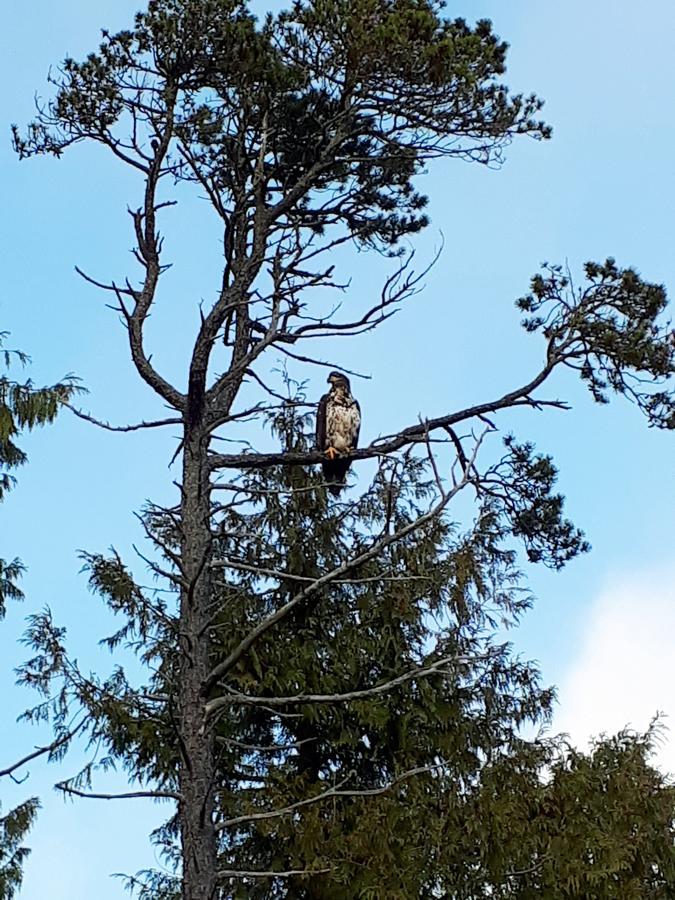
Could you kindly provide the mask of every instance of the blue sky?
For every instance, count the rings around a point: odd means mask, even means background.
[[[510,2],[450,2],[449,15],[493,19],[496,31],[511,43],[507,81],[514,90],[535,91],[546,100],[545,117],[555,128],[552,142],[522,140],[511,147],[500,172],[456,161],[434,165],[420,186],[431,196],[432,227],[414,243],[421,259],[429,258],[444,235],[445,248],[424,293],[379,333],[335,349],[344,365],[370,372],[372,380],[358,383],[365,439],[499,393],[527,378],[540,360],[541,345],[520,331],[514,303],[542,261],[565,262],[576,272],[584,261],[612,256],[675,291],[672,218],[675,207],[673,106],[675,6],[665,0],[646,0],[637,8],[602,0],[556,4],[527,0]],[[570,376],[557,380],[555,390],[573,401],[572,413],[520,414],[507,424],[555,455],[570,514],[587,531],[594,551],[559,574],[533,569],[527,574],[539,600],[512,640],[523,653],[541,661],[545,681],[561,684],[559,724],[579,737],[631,721],[641,724],[658,708],[675,711],[672,664],[662,637],[674,626],[673,437],[647,430],[636,410],[621,402],[597,408]],[[160,414],[162,409],[130,372],[122,327],[101,296],[75,276],[75,263],[103,278],[133,271],[127,204],[138,203],[139,181],[95,149],[77,148],[62,159],[17,163],[9,145],[9,124],[31,118],[34,93],[47,95],[46,74],[64,55],[82,56],[97,44],[99,28],[127,26],[138,3],[119,0],[10,3],[0,12],[0,134],[1,242],[4,262],[0,328],[35,359],[31,374],[40,383],[74,371],[91,392],[82,405],[117,423]],[[12,670],[26,650],[17,644],[25,614],[48,603],[69,630],[71,644],[83,667],[108,665],[95,643],[111,624],[79,572],[78,549],[105,550],[111,543],[128,556],[140,538],[133,514],[147,496],[160,501],[172,492],[168,462],[175,445],[170,435],[110,435],[64,415],[55,426],[26,440],[31,457],[16,491],[0,511],[1,556],[20,555],[28,565],[25,607],[12,609],[0,630],[3,735],[0,764],[25,752],[41,737],[11,723],[31,698],[14,688]],[[65,804],[50,786],[70,770],[35,765],[25,785],[0,785],[4,808],[32,793],[41,795],[45,807],[30,842],[34,849],[22,897],[112,900],[124,894],[109,874],[155,864],[146,835],[162,814],[151,805]],[[167,248],[177,261],[150,336],[159,365],[178,376],[197,301],[213,294],[217,245],[206,209],[188,200],[167,217]],[[382,271],[382,263],[363,254],[350,258],[350,298],[368,297]],[[310,394],[323,391],[323,374],[311,375]]]

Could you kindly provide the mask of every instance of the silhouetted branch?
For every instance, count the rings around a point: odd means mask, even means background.
[[[143,421],[136,424],[124,426],[114,426],[104,420],[100,420],[84,412],[73,406],[67,402],[61,404],[68,408],[74,415],[83,420],[91,423],[105,430],[116,432],[130,432],[139,430],[156,428],[171,425],[177,425],[182,423],[182,419],[178,417],[169,418],[161,420],[149,421]]]
[[[109,800],[128,799],[167,799],[180,802],[181,798],[179,794],[173,792],[161,791],[143,791],[127,792],[115,794],[86,792],[69,786],[63,783],[59,783],[55,787],[65,794],[72,795],[82,798],[91,799]]]
[[[430,432],[448,427],[467,420],[517,406],[536,406],[538,401],[531,400],[530,394],[546,380],[560,360],[554,356],[535,378],[520,388],[506,394],[497,400],[469,407],[454,413],[426,420],[403,429],[394,435],[376,439],[370,445],[351,451],[350,457],[353,461],[385,456],[411,444],[426,442]],[[318,450],[305,453],[248,453],[236,455],[210,454],[210,465],[212,470],[227,468],[254,469],[280,465],[288,466],[317,464],[323,461],[325,455]],[[541,401],[541,404],[560,406],[559,401]]]
[[[11,765],[0,771],[0,777],[8,776],[13,777],[13,773],[20,768],[32,761],[47,754],[50,754],[67,744],[86,726],[86,719],[76,727],[49,744],[36,749]]]

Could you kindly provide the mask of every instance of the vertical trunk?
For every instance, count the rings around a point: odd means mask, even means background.
[[[204,631],[209,609],[210,585],[208,561],[210,550],[209,499],[207,460],[207,439],[200,423],[191,422],[186,425],[184,446],[182,512],[182,549],[183,573],[187,586],[181,592],[181,628],[182,649],[178,690],[182,758],[180,776],[181,805],[180,812],[183,870],[182,900],[215,900],[217,888],[216,870],[217,858],[215,832],[213,826],[215,757],[212,739],[204,731],[204,699],[201,692],[209,667],[208,637]]]

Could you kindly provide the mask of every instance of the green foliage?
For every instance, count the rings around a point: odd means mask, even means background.
[[[14,145],[21,157],[47,153],[58,155],[68,146],[85,138],[101,142],[122,159],[154,177],[165,174],[205,186],[217,211],[224,217],[234,216],[229,253],[236,244],[236,232],[244,227],[243,210],[252,201],[272,220],[283,219],[311,235],[340,224],[359,242],[386,247],[427,225],[426,198],[415,190],[412,180],[432,157],[455,156],[495,163],[513,135],[547,138],[551,130],[535,118],[542,105],[536,97],[512,96],[499,80],[505,69],[506,45],[493,35],[489,21],[480,21],[473,30],[462,20],[444,20],[441,4],[425,0],[321,0],[294,3],[291,9],[257,23],[244,3],[233,0],[151,0],[146,11],[136,15],[135,28],[112,35],[105,31],[100,49],[81,62],[67,59],[56,82],[57,95],[23,136],[15,126]]]
[[[66,402],[78,389],[74,378],[68,377],[52,387],[36,388],[31,381],[18,382],[10,378],[8,374],[0,374],[0,501],[15,482],[11,472],[26,462],[26,455],[15,441],[22,431],[28,431],[53,421],[62,403]],[[0,618],[4,617],[6,599],[21,599],[22,593],[16,584],[23,570],[22,564],[16,559],[8,563],[0,558]],[[12,358],[25,365],[29,360],[24,353],[5,349],[3,353],[5,368],[8,372]],[[0,348],[2,348],[7,333],[0,333]]]
[[[564,497],[553,492],[557,476],[557,471],[550,456],[535,454],[531,443],[519,444],[511,435],[505,439],[506,455],[490,469],[481,483],[481,491],[490,497],[497,497],[508,513],[511,534],[524,542],[528,558],[532,562],[541,562],[558,569],[580,553],[586,552],[591,548],[583,537],[583,533],[563,516]]]
[[[443,881],[444,896],[463,898],[498,897],[524,900],[545,897],[555,900],[665,899],[672,896],[675,879],[675,788],[650,762],[657,734],[654,726],[644,735],[627,732],[597,740],[588,753],[578,752],[560,740],[534,744],[516,756],[499,760],[484,769],[482,791],[463,809],[465,827],[452,832],[452,840],[458,842],[454,853],[462,862],[459,878],[468,886],[460,891],[451,877]]]
[[[0,816],[0,900],[11,900],[15,897],[21,886],[23,873],[23,864],[30,851],[21,845],[27,833],[33,825],[39,805],[38,800],[34,798],[25,802],[4,816]]]
[[[7,373],[0,376],[0,502],[14,483],[11,471],[26,462],[26,455],[16,442],[21,432],[28,431],[53,421],[60,408],[77,390],[75,380],[70,377],[51,387],[35,388],[31,381],[19,382],[11,379]],[[21,844],[36,818],[39,802],[33,797],[0,819],[0,900],[12,900],[21,886],[24,861],[29,851]],[[0,618],[4,617],[6,600],[21,600],[23,595],[17,583],[24,569],[19,559],[8,562],[0,559]],[[13,358],[24,366],[29,360],[24,353],[4,349],[3,354],[4,366],[8,373]],[[0,349],[7,334],[0,333]]]
[[[522,723],[547,721],[553,696],[540,686],[537,668],[513,658],[509,646],[494,643],[500,622],[514,623],[529,604],[509,543],[512,536],[523,538],[530,558],[560,565],[585,548],[580,537],[562,518],[551,461],[509,440],[508,472],[466,533],[440,518],[351,574],[352,582],[334,585],[267,639],[238,667],[232,688],[264,697],[335,693],[366,688],[448,655],[453,659],[439,674],[405,683],[384,695],[354,702],[286,707],[301,718],[276,719],[258,706],[221,719],[222,770],[228,815],[282,808],[336,787],[345,792],[285,817],[232,828],[222,847],[227,868],[330,869],[327,873],[262,883],[252,880],[232,896],[302,898],[449,897],[472,900],[482,897],[590,897],[643,896],[666,897],[675,885],[672,820],[675,794],[648,762],[652,738],[626,735],[597,745],[588,756],[553,741],[522,742],[517,733]],[[263,570],[288,572],[288,581],[263,593],[274,610],[297,590],[297,579],[311,579],[335,566],[345,553],[353,557],[386,527],[397,530],[418,516],[433,485],[423,462],[410,457],[398,472],[384,464],[369,491],[351,503],[327,506],[319,476],[296,469],[248,476],[240,486],[241,496],[264,497],[257,513],[234,512],[224,520],[219,555],[226,560],[256,560]],[[221,586],[221,613],[213,626],[227,643],[213,651],[220,659],[237,643],[262,597],[254,590],[258,577],[231,571]],[[285,449],[302,449],[302,420],[290,409],[274,423]],[[394,784],[378,796],[349,796],[349,791]],[[400,774],[427,765],[430,771],[395,783]],[[518,482],[533,500],[518,506]],[[294,750],[241,749],[292,744]],[[590,869],[585,862],[601,849],[603,854]],[[485,481],[495,483],[500,462]],[[631,841],[636,828],[644,840]]]
[[[608,402],[607,389],[627,397],[643,411],[651,425],[666,429],[675,429],[675,391],[671,385],[675,373],[675,333],[670,322],[661,318],[668,304],[664,286],[646,282],[632,268],[620,269],[612,258],[603,264],[588,262],[584,268],[588,284],[582,288],[575,288],[570,277],[557,266],[548,266],[532,279],[532,292],[516,303],[527,316],[523,323],[528,332],[541,331],[549,341],[549,356],[580,372],[594,399],[600,403]]]
[[[558,739],[522,740],[522,724],[547,722],[553,693],[541,687],[537,668],[514,657],[510,648],[496,639],[504,624],[515,624],[531,602],[515,564],[514,541],[522,524],[522,509],[511,506],[511,490],[491,491],[469,530],[438,517],[329,587],[257,643],[230,674],[225,691],[262,699],[262,705],[239,703],[225,709],[216,726],[218,753],[217,825],[241,816],[240,823],[221,829],[219,866],[228,870],[305,870],[304,876],[226,881],[223,896],[291,900],[439,897],[467,900],[482,898],[668,898],[675,885],[673,826],[675,790],[648,761],[657,732],[599,740],[589,753],[577,752]],[[329,504],[320,473],[298,467],[254,471],[230,484],[236,501],[218,512],[217,568],[210,638],[214,664],[227,655],[260,616],[281,606],[305,583],[365,549],[385,529],[400,530],[419,516],[435,487],[426,462],[411,455],[403,462],[385,461],[362,497]],[[65,712],[79,702],[92,717],[91,739],[143,783],[175,790],[180,748],[173,725],[178,658],[175,620],[162,602],[139,589],[117,555],[86,557],[92,585],[126,624],[108,643],[116,651],[122,638],[154,668],[150,682],[133,690],[121,673],[103,682],[77,674],[63,648],[63,635],[45,616],[36,618],[29,638],[39,652],[23,671],[53,696],[56,675],[65,689],[55,702]],[[508,441],[520,464],[533,468],[534,510],[555,507],[553,528],[540,525],[547,557],[562,564],[572,550],[554,493],[555,475],[548,459]],[[346,702],[295,703],[266,708],[264,699],[365,690],[413,669],[431,666],[447,659],[436,673],[403,682],[384,694]],[[307,421],[291,403],[274,419],[273,428],[285,450],[301,451],[308,446]],[[145,872],[125,881],[127,888],[146,900],[178,897],[176,879],[162,872]],[[169,559],[179,538],[171,514],[150,506],[145,525],[160,538]],[[176,819],[154,835],[169,867],[178,866]],[[248,821],[246,817],[298,804],[293,813]],[[89,783],[88,769],[72,785]],[[490,470],[493,486],[502,462]]]

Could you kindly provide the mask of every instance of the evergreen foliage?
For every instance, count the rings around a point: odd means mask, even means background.
[[[541,686],[536,665],[519,660],[498,637],[526,611],[532,599],[516,566],[512,509],[488,495],[468,530],[441,516],[316,596],[237,664],[228,683],[235,712],[218,719],[215,736],[218,747],[216,827],[221,831],[220,860],[227,872],[298,871],[302,875],[267,879],[237,877],[225,882],[223,897],[285,900],[438,897],[468,900],[479,898],[668,898],[675,884],[675,790],[649,762],[658,731],[601,739],[585,754],[556,738],[522,739],[520,726],[547,724],[554,694]],[[411,455],[403,462],[384,461],[368,490],[352,502],[330,503],[319,472],[297,467],[246,473],[227,489],[245,503],[227,503],[219,518],[215,565],[228,573],[215,581],[210,638],[214,662],[227,657],[259,616],[282,606],[298,589],[366,547],[385,527],[396,530],[416,520],[435,484],[427,463]],[[120,669],[100,683],[78,672],[48,614],[34,618],[30,636],[39,654],[24,670],[24,678],[49,693],[60,683],[53,711],[82,704],[92,718],[91,741],[103,742],[134,779],[169,793],[178,790],[179,749],[175,739],[172,709],[178,663],[175,617],[136,586],[120,557],[86,556],[92,587],[122,619],[124,626],[107,640],[113,651],[125,640],[157,672],[148,684],[131,687]],[[295,398],[271,422],[282,448],[301,451],[309,445],[308,417],[299,412]],[[177,900],[180,883],[165,873],[147,871],[126,881],[145,900]],[[146,511],[146,526],[166,548],[167,561],[178,545],[174,518],[152,505]],[[175,817],[154,836],[168,864],[179,860]],[[424,668],[428,675],[406,679],[380,695],[366,695],[370,687]],[[79,790],[92,783],[89,767],[68,785]],[[366,696],[332,703],[330,698],[361,690]],[[543,478],[551,491],[555,484],[546,465]],[[563,536],[551,529],[551,550]]]
[[[21,844],[34,822],[39,804],[34,798],[27,801],[4,816],[0,816],[0,900],[13,900],[21,886],[23,874],[23,864],[30,851]]]
[[[5,371],[0,377],[0,503],[15,481],[12,471],[26,462],[26,453],[15,443],[20,433],[53,421],[62,403],[68,400],[76,390],[75,382],[71,377],[51,387],[36,388],[31,381],[17,382],[9,377],[9,369],[13,360],[25,365],[29,358],[22,352],[2,349],[7,333],[0,332],[0,345]],[[21,844],[35,820],[39,804],[36,798],[31,798],[0,818],[0,900],[12,900],[21,885],[25,858],[31,852]],[[24,596],[17,583],[24,569],[19,559],[8,562],[0,558],[0,620],[6,614],[6,600],[20,600]],[[10,773],[2,772],[0,777]]]
[[[0,375],[0,502],[15,483],[12,471],[26,462],[26,455],[16,442],[20,433],[53,421],[62,403],[67,401],[76,390],[75,380],[70,377],[51,387],[36,388],[31,381],[19,382],[9,377],[9,368],[13,359],[24,366],[29,358],[21,351],[2,349],[7,334],[0,331],[0,349],[6,372]],[[24,568],[18,558],[8,563],[0,558],[0,618],[4,617],[6,599],[22,599],[22,593],[16,584]]]

